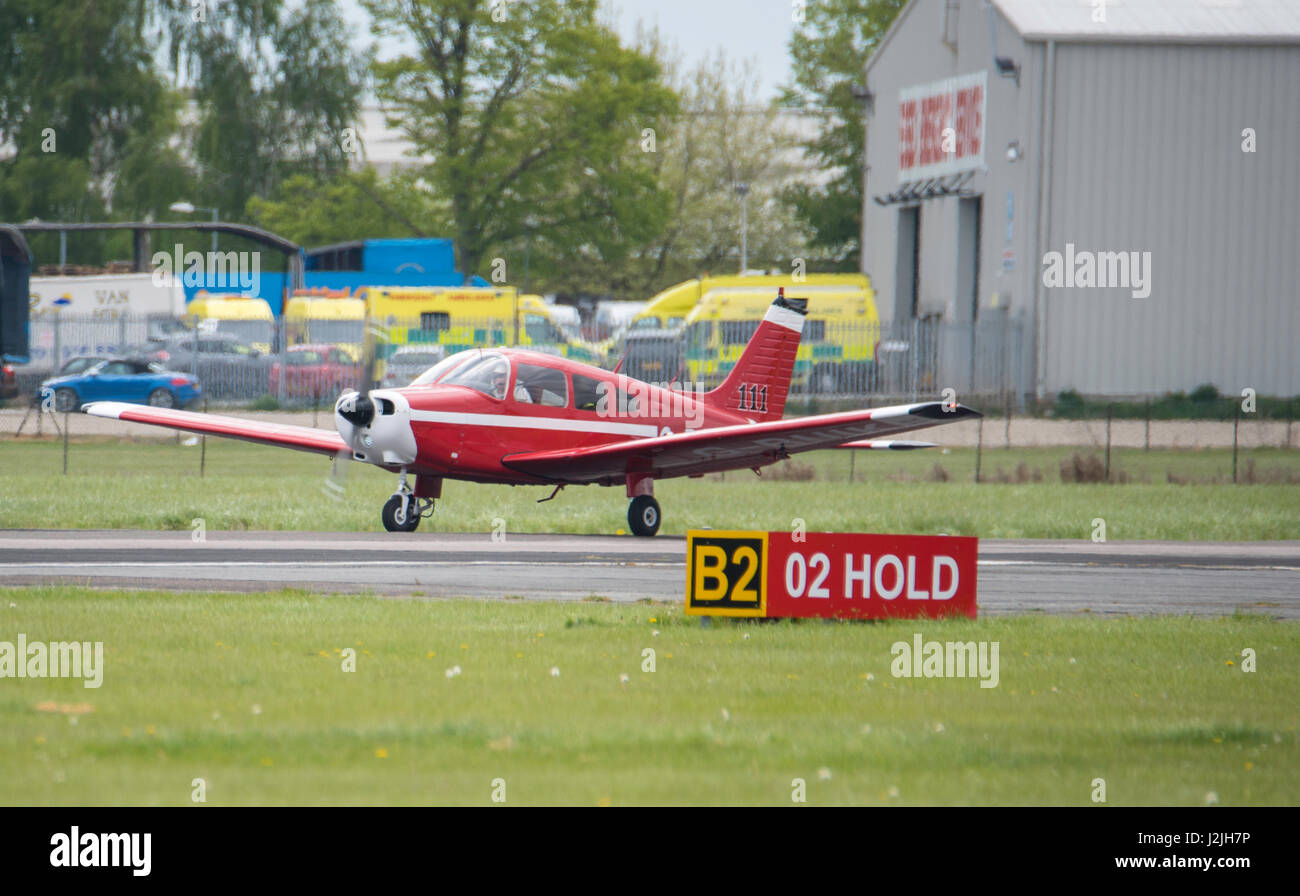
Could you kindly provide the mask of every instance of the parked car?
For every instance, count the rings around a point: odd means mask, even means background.
[[[440,345],[408,345],[400,347],[386,360],[380,386],[387,388],[398,388],[407,386],[417,377],[447,356],[445,348]]]
[[[0,399],[6,399],[16,397],[18,393],[17,378],[15,368],[10,363],[5,363],[0,366]]]
[[[78,356],[70,359],[62,365],[58,372],[57,376],[68,376],[82,373],[106,360],[110,360],[105,356]]]
[[[273,362],[270,369],[269,390],[272,395],[284,395],[288,397],[314,397],[327,398],[332,402],[344,389],[358,386],[361,375],[360,367],[347,352],[335,345],[308,345],[289,346],[285,351],[283,368],[279,361]]]
[[[109,359],[94,365],[83,372],[53,377],[43,382],[40,388],[41,403],[51,405],[58,412],[78,410],[81,405],[94,401],[117,401],[169,408],[183,407],[196,401],[201,393],[198,381],[191,375],[165,369],[161,365],[141,359]]]
[[[265,394],[272,359],[235,337],[219,333],[206,334],[190,332],[155,343],[152,350],[145,354],[146,359],[164,364],[167,368],[188,373],[196,377],[203,385],[205,393],[211,399],[251,399]]]

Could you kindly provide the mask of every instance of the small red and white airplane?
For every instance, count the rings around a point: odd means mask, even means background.
[[[415,531],[420,519],[431,514],[444,479],[555,487],[551,497],[566,485],[624,485],[630,501],[628,519],[632,533],[649,537],[659,530],[662,512],[652,493],[654,480],[749,468],[755,470],[799,452],[830,448],[904,449],[930,447],[930,443],[892,440],[896,434],[978,416],[978,412],[956,403],[928,402],[783,420],[782,416],[808,303],[779,294],[722,385],[709,392],[662,388],[565,358],[519,349],[471,349],[447,357],[404,388],[344,392],[335,403],[336,432],[114,402],[89,403],[84,410],[93,415],[355,459],[401,474],[397,491],[383,507],[383,523],[389,531]]]

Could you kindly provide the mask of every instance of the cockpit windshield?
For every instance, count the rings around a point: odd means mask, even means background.
[[[425,386],[434,384],[454,369],[473,359],[482,357],[483,353],[476,349],[469,349],[452,355],[443,359],[428,369],[418,377],[412,381],[411,386]]]
[[[458,385],[474,389],[498,400],[504,400],[509,376],[509,364],[504,356],[492,353],[483,353],[480,358],[457,368],[454,372],[439,381],[439,385]]]

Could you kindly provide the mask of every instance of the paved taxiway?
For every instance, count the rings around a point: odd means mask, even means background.
[[[292,586],[323,592],[369,592],[388,595],[519,597],[534,599],[579,599],[596,594],[617,601],[683,599],[685,539],[507,534],[504,541],[494,541],[486,534],[417,533],[413,536],[370,533],[210,532],[198,543],[189,532],[0,530],[0,585],[63,583],[108,587],[250,591]],[[980,543],[979,603],[982,613],[1229,614],[1239,610],[1281,618],[1300,619],[1300,542],[1213,543],[1033,541],[984,540]]]

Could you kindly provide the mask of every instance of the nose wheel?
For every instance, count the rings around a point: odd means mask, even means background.
[[[652,495],[640,495],[631,500],[627,516],[631,532],[638,536],[654,536],[659,529],[661,520],[661,511],[658,503]]]
[[[414,532],[418,526],[421,515],[417,512],[416,500],[413,495],[395,494],[388,499],[382,510],[382,518],[385,529],[391,532]]]
[[[397,492],[388,499],[382,510],[382,518],[385,529],[391,532],[412,532],[416,530],[422,517],[432,515],[435,502],[433,498],[417,497],[408,485],[405,472],[403,472]]]

